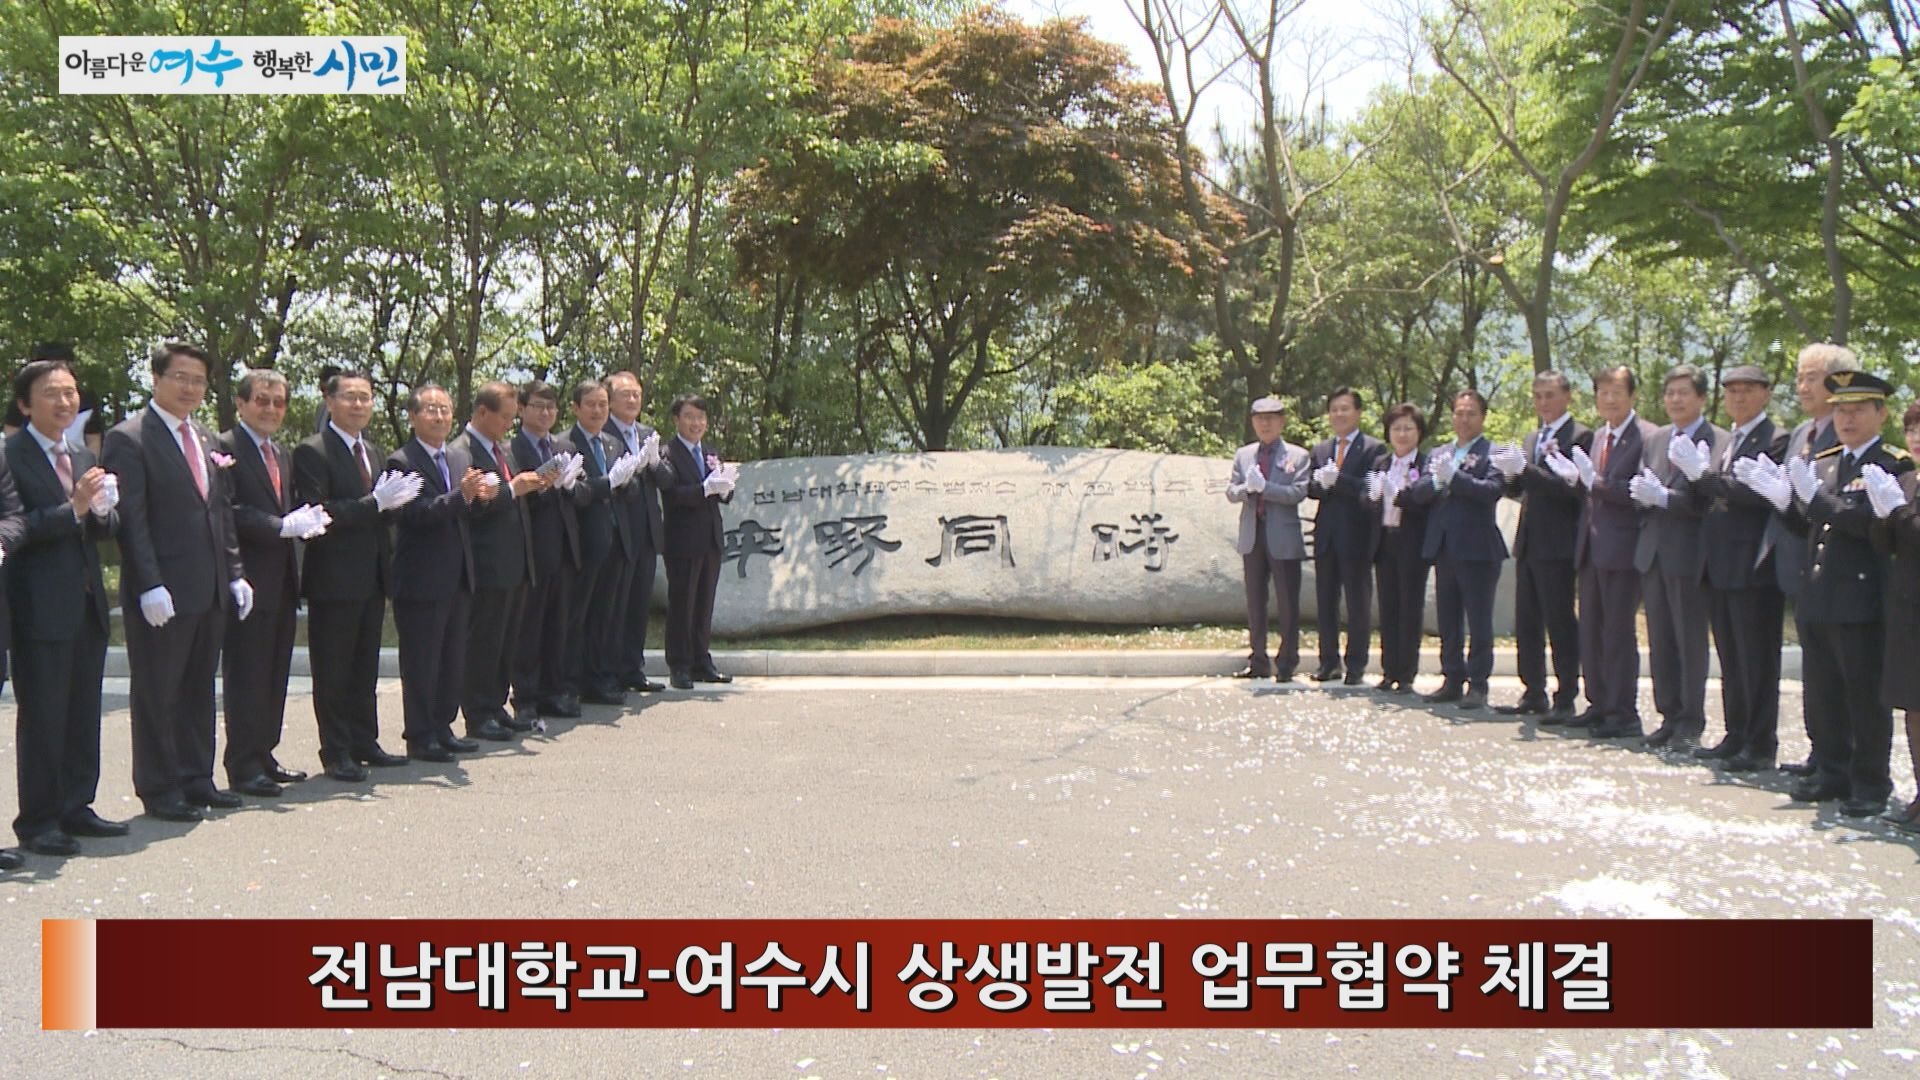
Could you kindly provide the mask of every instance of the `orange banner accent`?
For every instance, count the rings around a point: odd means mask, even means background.
[[[96,923],[92,920],[44,919],[42,923],[42,1030],[88,1030],[96,1028]]]

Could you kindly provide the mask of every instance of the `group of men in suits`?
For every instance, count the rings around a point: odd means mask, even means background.
[[[1406,694],[1411,674],[1400,638],[1418,620],[1427,567],[1435,571],[1443,684],[1424,699],[1472,710],[1486,705],[1495,589],[1507,550],[1494,513],[1503,496],[1520,503],[1514,543],[1519,700],[1495,711],[1650,746],[1682,749],[1735,773],[1776,767],[1783,622],[1787,597],[1793,597],[1804,662],[1806,721],[1814,752],[1792,794],[1805,802],[1837,798],[1850,816],[1877,813],[1887,800],[1891,710],[1881,695],[1885,556],[1872,550],[1877,509],[1865,492],[1878,484],[1882,503],[1900,506],[1899,479],[1913,467],[1905,451],[1877,440],[1891,386],[1864,371],[1846,348],[1820,343],[1800,355],[1795,389],[1808,418],[1789,434],[1767,416],[1772,379],[1755,365],[1725,370],[1719,382],[1730,430],[1708,420],[1709,377],[1691,363],[1671,368],[1661,384],[1664,425],[1638,416],[1636,373],[1621,366],[1594,375],[1596,429],[1571,417],[1572,386],[1561,372],[1542,372],[1531,385],[1538,426],[1517,446],[1493,446],[1483,435],[1487,402],[1472,389],[1452,397],[1453,441],[1420,457],[1412,448],[1425,430],[1413,405],[1389,410],[1388,425],[1406,424],[1391,450],[1356,433],[1359,395],[1337,390],[1327,413],[1335,436],[1308,451],[1283,441],[1284,404],[1264,397],[1253,405],[1254,441],[1236,454],[1226,496],[1242,508],[1237,548],[1243,555],[1253,654],[1241,677],[1292,678],[1301,561],[1306,557],[1297,507],[1305,497],[1321,500],[1312,534],[1321,634],[1321,679],[1357,685],[1366,669],[1369,591],[1350,568],[1373,564],[1381,586],[1383,662],[1392,639],[1396,655],[1378,688]],[[1715,745],[1704,746],[1709,637],[1719,656],[1726,733]],[[1638,704],[1641,614],[1645,614],[1657,727],[1646,732]],[[1272,661],[1265,651],[1270,581],[1285,640]],[[1340,600],[1345,599],[1349,637],[1344,654],[1336,648]],[[1420,531],[1418,547],[1396,533],[1411,519]],[[1575,715],[1583,685],[1588,708]]]
[[[715,667],[708,640],[723,539],[719,507],[730,500],[738,469],[706,450],[709,402],[687,394],[672,403],[676,432],[665,441],[638,420],[645,402],[639,379],[626,371],[573,388],[574,427],[556,434],[560,395],[548,384],[489,382],[476,389],[471,417],[456,433],[451,395],[431,383],[414,387],[405,402],[410,438],[390,453],[367,435],[375,401],[371,377],[348,369],[329,374],[319,431],[291,447],[279,440],[289,401],[288,381],[275,370],[249,370],[236,385],[236,425],[217,436],[193,419],[208,391],[209,359],[195,346],[169,341],[151,352],[152,400],[106,434],[100,460],[68,434],[81,402],[71,365],[60,359],[31,361],[13,381],[25,426],[6,439],[0,470],[0,556],[6,576],[0,638],[14,659],[19,804],[14,830],[26,850],[55,857],[79,852],[78,837],[123,836],[130,827],[93,812],[99,781],[101,689],[110,622],[99,544],[117,540],[130,677],[134,789],[149,817],[188,823],[307,778],[278,760],[299,603],[305,600],[321,764],[332,779],[364,782],[368,768],[440,761],[534,729],[546,717],[580,717],[580,702],[625,705],[627,690],[664,691],[643,669],[657,556],[666,556],[669,585],[667,656],[673,687],[732,681]],[[399,638],[405,755],[382,748],[376,691],[382,630],[389,600]],[[216,672],[223,679],[226,791],[214,784]],[[2,850],[0,870],[22,864],[18,851]]]

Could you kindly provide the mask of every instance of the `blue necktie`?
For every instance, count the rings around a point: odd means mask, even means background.
[[[598,469],[598,475],[605,475],[607,470],[602,442],[597,435],[589,435],[590,448]]]
[[[702,481],[706,478],[708,472],[702,445],[696,444],[693,450],[693,454]]]
[[[443,479],[443,486],[445,490],[451,491],[450,475],[445,456],[444,451],[435,451],[433,457]]]
[[[541,463],[543,464],[552,458],[552,452],[550,438],[543,436],[538,442]]]

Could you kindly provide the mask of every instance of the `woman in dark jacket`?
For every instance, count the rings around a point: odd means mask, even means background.
[[[1911,469],[1898,478],[1906,504],[1895,510],[1876,533],[1880,548],[1890,551],[1881,695],[1884,706],[1904,711],[1906,737],[1917,785],[1920,785],[1920,665],[1914,661],[1920,656],[1920,490],[1915,489],[1917,473]],[[1911,803],[1886,815],[1886,820],[1907,831],[1920,832],[1920,794]],[[1903,420],[1908,452],[1920,457],[1920,402],[1907,407]]]
[[[1381,522],[1374,559],[1383,676],[1375,689],[1397,694],[1412,694],[1423,630],[1426,584],[1432,564],[1421,556],[1429,508],[1400,496],[1429,475],[1420,447],[1426,435],[1426,422],[1416,405],[1402,403],[1388,410],[1385,416],[1385,434],[1388,448],[1369,477],[1367,493]]]

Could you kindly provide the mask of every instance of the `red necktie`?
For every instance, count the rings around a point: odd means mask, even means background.
[[[285,502],[282,490],[282,479],[273,445],[270,441],[265,441],[259,444],[277,502]]]
[[[54,461],[56,474],[65,494],[70,497],[74,484],[74,478],[70,456],[65,443],[61,442],[55,445],[53,449]]]
[[[373,486],[373,480],[368,463],[364,443],[356,440],[354,444],[354,454],[364,483],[370,492]]]
[[[197,489],[203,500],[207,497],[208,491],[207,480],[199,448],[189,422],[183,420],[178,429],[183,443],[183,453],[186,458]]]
[[[503,479],[510,481],[514,475],[509,462],[509,456],[502,445],[496,442],[492,446],[492,451],[496,459],[496,463],[500,470]]]
[[[1607,435],[1597,462],[1597,471],[1604,474],[1610,454],[1611,449],[1614,444],[1615,434],[1610,430]]]

